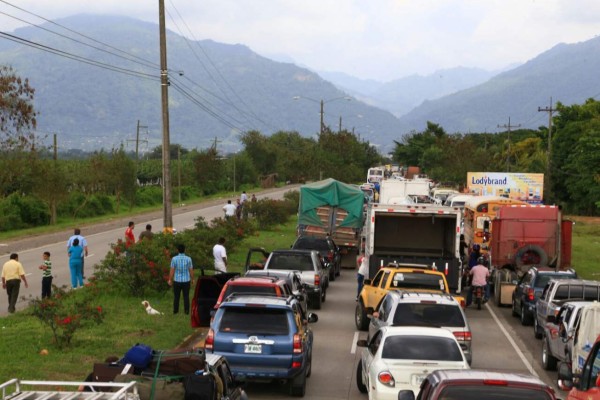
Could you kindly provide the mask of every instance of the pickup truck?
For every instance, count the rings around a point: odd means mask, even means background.
[[[559,367],[558,376],[558,385],[561,390],[565,391],[570,390],[565,400],[573,400],[596,399],[600,398],[600,382],[597,365],[600,358],[600,336],[598,336],[582,366],[582,371],[574,374],[571,368],[567,363],[561,363]]]
[[[600,281],[594,281],[574,279],[566,280],[556,280],[552,279],[545,287],[541,297],[537,300],[533,326],[535,338],[541,339],[544,333],[543,328],[547,321],[548,316],[556,316],[563,303],[569,300],[596,301],[600,301]]]
[[[573,351],[572,347],[573,343],[573,338],[576,333],[574,328],[578,325],[583,307],[594,303],[582,301],[570,301],[562,304],[556,316],[551,315],[547,317],[547,322],[544,327],[544,336],[542,350],[542,366],[547,370],[555,370],[558,361],[563,362],[571,363]]]

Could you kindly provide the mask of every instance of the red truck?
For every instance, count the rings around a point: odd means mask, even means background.
[[[533,266],[547,266],[560,270],[569,269],[571,265],[572,221],[562,219],[562,211],[559,206],[529,205],[508,205],[500,208],[492,222],[492,234],[490,240],[490,264],[492,268],[492,277],[495,301],[499,305],[505,305],[512,304],[512,293],[518,279],[522,276]]]

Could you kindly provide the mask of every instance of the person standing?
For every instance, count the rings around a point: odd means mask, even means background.
[[[214,268],[216,272],[221,273],[227,273],[227,258],[226,249],[224,245],[226,241],[225,237],[220,237],[217,244],[213,247],[214,264]]]
[[[223,209],[225,216],[226,219],[231,217],[235,216],[236,212],[236,206],[232,204],[231,200],[228,200],[227,204],[223,207]]]
[[[142,241],[142,239],[149,239],[151,240],[153,238],[154,234],[152,231],[152,227],[151,224],[147,224],[145,230],[141,232],[139,236],[138,241]]]
[[[24,270],[22,265],[18,260],[18,254],[12,253],[9,260],[3,266],[1,276],[3,289],[7,290],[8,300],[8,312],[13,314],[16,310],[16,304],[19,293],[21,280],[27,289],[29,287],[26,279]]]
[[[237,200],[236,201],[236,207],[235,214],[238,221],[241,219],[242,215],[243,204],[241,203],[239,199]]]
[[[357,279],[358,286],[357,289],[357,302],[358,300],[363,287],[365,277],[368,275],[368,267],[367,260],[364,253],[363,251],[357,261],[358,266]]]
[[[71,280],[72,288],[76,289],[79,287],[83,287],[82,260],[82,253],[84,252],[83,248],[79,244],[79,239],[74,239],[71,247],[70,247],[68,252],[69,256],[69,265],[71,276]]]
[[[129,247],[135,243],[135,236],[133,231],[135,226],[134,221],[129,221],[127,229],[126,227],[125,236],[125,245],[127,249]]]
[[[240,200],[242,204],[243,205],[248,199],[248,195],[247,197],[246,191],[243,191],[241,195]]]
[[[257,199],[254,193],[253,195],[252,193],[251,198],[251,203],[256,203],[257,201]]]
[[[53,279],[52,274],[52,264],[50,260],[50,252],[47,251],[43,253],[43,264],[39,266],[39,269],[43,271],[42,274],[42,292],[41,297],[42,299],[51,297],[52,279]]]
[[[173,257],[171,261],[168,284],[173,287],[174,296],[173,309],[173,314],[177,314],[179,310],[180,297],[182,293],[183,295],[184,311],[187,316],[189,313],[190,305],[189,296],[190,288],[193,283],[193,268],[192,259],[185,254],[185,245],[180,243],[177,247],[179,254]]]
[[[80,246],[82,247],[84,251],[82,254],[82,258],[81,262],[82,268],[82,275],[85,280],[84,268],[84,264],[85,258],[83,258],[88,256],[88,245],[87,241],[85,237],[81,235],[81,231],[78,227],[74,229],[74,234],[70,237],[67,243],[67,251],[72,245],[74,239],[79,239]]]

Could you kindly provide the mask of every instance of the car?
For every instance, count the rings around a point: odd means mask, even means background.
[[[566,363],[560,363],[558,371],[558,385],[561,390],[569,392],[566,400],[595,400],[600,399],[600,336],[598,336],[594,344],[591,346],[590,351],[583,365],[580,373],[573,373],[571,366]]]
[[[218,309],[220,305],[226,298],[232,294],[262,294],[281,297],[288,297],[292,295],[292,290],[287,282],[275,276],[268,277],[263,275],[258,277],[254,276],[241,276],[232,278],[223,285],[221,292],[214,307],[214,310]]]
[[[519,317],[522,325],[532,325],[536,302],[540,298],[544,288],[550,279],[560,280],[561,279],[577,279],[577,274],[572,268],[564,271],[556,271],[554,268],[533,266],[529,269],[527,273],[522,276],[517,285],[512,295],[512,313],[514,317]]]
[[[438,292],[449,293],[449,287],[444,273],[425,265],[409,264],[391,264],[380,269],[373,279],[365,279],[357,303],[355,310],[355,322],[357,329],[365,331],[368,327],[370,314],[379,307],[384,296],[391,290],[407,290],[423,292]],[[463,307],[464,305],[464,298],[457,295],[457,299]]]
[[[294,271],[262,270],[250,270],[246,272],[245,276],[252,277],[277,277],[285,281],[290,286],[292,293],[300,303],[305,313],[307,312],[308,296],[306,290],[306,285],[302,281],[301,275],[298,271]]]
[[[318,315],[311,313],[306,316],[299,303],[294,297],[285,298],[250,295],[232,295],[223,302],[217,311],[206,337],[204,347],[207,354],[218,354],[227,358],[236,381],[262,381],[283,380],[287,381],[290,395],[303,397],[306,389],[306,379],[311,375],[312,359],[313,333],[308,324],[318,321]]]
[[[306,284],[306,290],[309,297],[309,303],[315,309],[320,309],[322,305],[326,300],[326,291],[328,279],[328,274],[319,254],[316,250],[296,250],[291,249],[287,250],[275,250],[271,252],[265,264],[264,271],[274,270],[293,271],[298,271],[301,276],[302,282]]]
[[[448,294],[442,293],[428,293],[405,291],[391,291],[386,294],[378,310],[373,313],[368,329],[370,338],[378,329],[384,326],[427,326],[442,327],[454,334],[469,364],[472,362],[472,333],[463,309],[457,300]]]
[[[398,394],[398,400],[438,400],[458,399],[463,400],[478,400],[482,399],[491,400],[519,399],[538,400],[557,400],[554,390],[538,378],[528,374],[471,369],[473,370],[438,370],[428,375],[421,385],[418,396],[411,390],[401,390]]]
[[[418,391],[422,381],[426,378],[429,373],[438,369],[470,369],[469,365],[454,335],[445,329],[426,327],[404,327],[386,326],[378,330],[369,341],[359,340],[356,345],[363,348],[359,362],[357,366],[356,377],[357,386],[360,392],[369,394],[369,400],[396,399],[400,390],[409,390]]]
[[[341,254],[339,249],[333,240],[329,237],[299,236],[291,247],[292,249],[311,250],[317,250],[325,263],[327,264],[329,272],[329,281],[335,281],[336,277],[340,275],[341,271]]]

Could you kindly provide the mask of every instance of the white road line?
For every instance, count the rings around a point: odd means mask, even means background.
[[[96,253],[91,253],[93,254],[90,254],[84,258],[90,258],[96,255],[94,254]]]
[[[353,354],[357,353],[356,352],[357,346],[357,342],[359,337],[359,333],[357,330],[354,335],[352,344],[350,353]]]
[[[489,304],[486,304],[486,307],[497,324],[500,329],[508,340],[519,356],[524,364],[533,376],[540,377],[536,372],[531,364],[526,358],[513,339],[509,334],[491,308]]]

